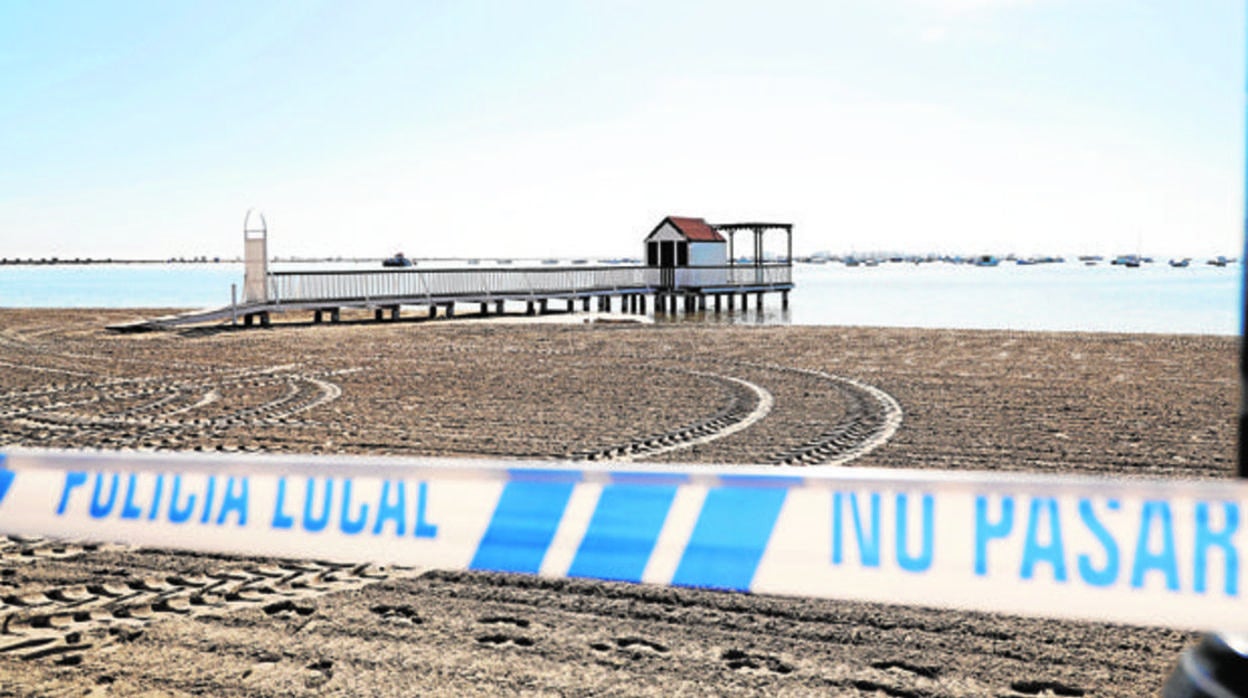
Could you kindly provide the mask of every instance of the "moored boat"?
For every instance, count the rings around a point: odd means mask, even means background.
[[[382,261],[382,267],[409,267],[413,266],[413,263],[410,259],[406,258],[403,252],[397,252],[392,256],[387,258]]]

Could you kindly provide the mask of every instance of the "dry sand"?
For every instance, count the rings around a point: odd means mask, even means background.
[[[885,444],[851,465],[1218,478],[1232,475],[1237,389],[1235,338],[786,327],[509,325],[429,322],[115,335],[101,329],[135,312],[0,310],[0,445],[242,451],[562,458],[684,444],[757,408],[757,397],[741,381],[763,387],[775,400],[764,418],[738,433],[652,457],[658,460],[736,463],[825,462],[850,449],[882,419],[874,404],[840,377],[879,387],[904,409],[903,425]],[[878,696],[1142,695],[1155,693],[1191,633],[902,607],[486,574],[432,572],[137,550],[105,545],[7,539],[0,544],[0,695],[495,695],[840,694]]]

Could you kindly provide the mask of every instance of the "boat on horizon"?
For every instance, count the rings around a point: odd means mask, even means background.
[[[403,252],[395,252],[393,256],[383,259],[382,263],[382,267],[400,268],[413,266],[413,262],[405,256]]]
[[[1186,257],[1179,259],[1170,259],[1168,264],[1172,267],[1177,268],[1185,268],[1189,266],[1191,259]]]

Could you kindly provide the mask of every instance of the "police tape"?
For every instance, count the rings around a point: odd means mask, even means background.
[[[1246,631],[1244,511],[1248,485],[1238,481],[1175,481],[903,470],[629,464],[627,470],[592,464],[402,458],[24,451],[0,453],[0,532],[246,555],[366,561],[432,568],[482,570],[942,607],[1199,629]]]

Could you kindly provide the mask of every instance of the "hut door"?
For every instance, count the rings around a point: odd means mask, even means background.
[[[660,248],[659,262],[662,269],[661,274],[661,285],[666,288],[672,288],[674,285],[675,277],[674,268],[676,264],[676,243],[673,241],[661,241]]]

